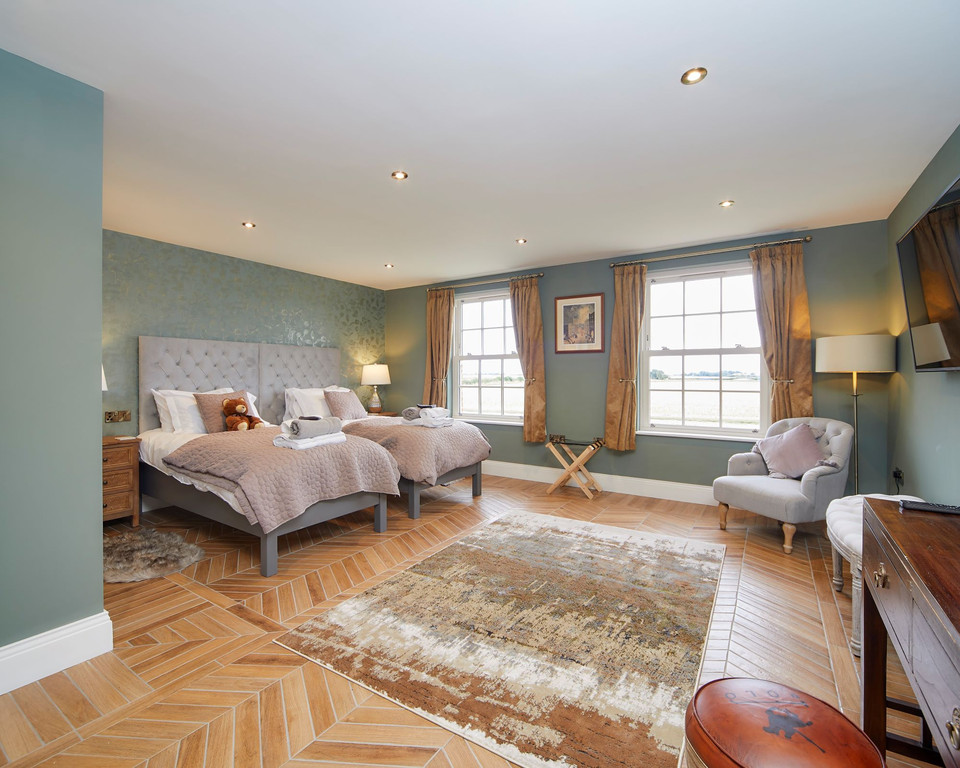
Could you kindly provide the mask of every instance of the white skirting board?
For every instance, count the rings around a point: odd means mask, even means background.
[[[0,648],[0,695],[113,650],[113,632],[112,623],[106,610],[96,614],[15,642]]]
[[[716,505],[711,486],[591,472],[605,491],[690,503],[710,505]],[[553,484],[563,469],[491,460],[484,460],[483,465],[483,472],[490,475]],[[571,479],[567,485],[577,485]]]

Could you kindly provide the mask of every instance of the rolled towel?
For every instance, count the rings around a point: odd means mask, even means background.
[[[414,420],[420,417],[421,408],[416,406],[413,406],[406,408],[401,412],[401,416],[405,419],[410,420]]]
[[[330,434],[322,435],[310,438],[298,439],[286,434],[280,434],[274,437],[273,444],[278,447],[282,447],[297,450],[302,450],[316,447],[333,445],[346,442],[347,437],[342,431]]]
[[[450,417],[450,409],[435,407],[434,408],[422,409],[420,412],[420,418],[426,421],[441,421]]]
[[[342,421],[337,417],[330,416],[328,417],[301,417],[285,421],[281,425],[282,434],[295,439],[304,439],[342,432]]]

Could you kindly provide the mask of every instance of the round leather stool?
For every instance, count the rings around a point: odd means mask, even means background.
[[[877,748],[861,730],[835,708],[816,698],[781,684],[757,679],[727,678],[707,683],[698,690],[687,708],[685,726],[687,768],[882,768],[885,760]]]

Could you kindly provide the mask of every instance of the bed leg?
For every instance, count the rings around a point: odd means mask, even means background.
[[[387,504],[386,495],[381,493],[379,496],[378,501],[374,508],[375,512],[374,528],[375,532],[381,533],[387,531]]]
[[[278,558],[277,535],[272,533],[268,534],[263,534],[260,539],[261,547],[260,545],[261,564],[260,571],[262,576],[267,577],[275,576],[278,571]]]
[[[475,497],[482,495],[482,477],[481,464],[477,464],[472,478],[472,495]]]
[[[412,487],[408,493],[408,517],[411,519],[420,519],[420,503],[421,485],[418,483],[412,483]]]

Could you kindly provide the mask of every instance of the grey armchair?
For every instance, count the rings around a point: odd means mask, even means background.
[[[797,523],[824,520],[828,503],[844,495],[849,466],[849,459],[854,433],[853,427],[845,422],[815,417],[783,419],[771,425],[767,432],[768,437],[783,433],[803,422],[825,432],[818,441],[834,466],[818,466],[809,470],[798,479],[785,479],[770,477],[762,456],[757,453],[739,453],[729,458],[727,475],[716,479],[713,484],[714,499],[718,502],[720,528],[726,530],[727,514],[730,506],[774,519],[782,523],[784,537],[783,550],[788,554],[792,552],[792,543]]]

